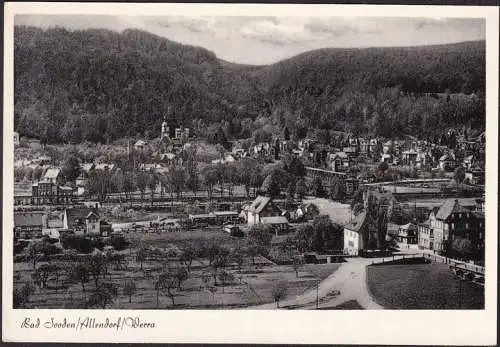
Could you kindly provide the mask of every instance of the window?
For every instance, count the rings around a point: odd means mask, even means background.
[[[469,223],[465,223],[465,228],[468,229],[469,229]]]

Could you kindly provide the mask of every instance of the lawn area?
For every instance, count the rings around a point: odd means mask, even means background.
[[[452,273],[447,264],[419,264],[415,265],[380,265],[367,267],[367,279],[370,292],[378,303],[388,309],[484,309],[484,288],[468,282],[462,281],[461,290],[461,306],[459,296],[459,281]]]
[[[330,307],[321,307],[318,309],[327,310],[364,310],[364,309],[359,303],[357,300],[350,300],[336,306]]]

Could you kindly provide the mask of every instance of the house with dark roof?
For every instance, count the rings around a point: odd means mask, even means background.
[[[48,168],[43,177],[43,181],[47,181],[54,184],[62,184],[64,179],[60,169],[58,168]]]
[[[429,219],[429,226],[433,229],[434,239],[434,249],[440,252],[446,253],[455,238],[460,237],[470,240],[475,250],[480,249],[484,249],[484,215],[481,213],[475,213],[471,210],[464,207],[459,204],[458,200],[454,199],[447,199],[436,212],[431,212]]]
[[[256,225],[262,223],[261,218],[264,217],[270,217],[281,216],[282,211],[272,200],[270,197],[261,196],[257,196],[255,200],[246,208],[247,218],[247,225]]]
[[[42,236],[42,231],[43,227],[46,222],[46,218],[44,213],[36,211],[37,212],[31,211],[27,212],[14,212],[14,239],[28,239],[40,237]]]
[[[366,250],[374,250],[381,249],[386,238],[387,230],[387,223],[383,223],[383,228],[379,228],[374,220],[367,215],[365,211],[361,211],[349,223],[344,226],[344,253],[348,255],[359,255]]]
[[[353,220],[344,227],[344,253],[350,255],[358,255],[360,250],[364,248],[363,235],[367,232],[366,213],[363,211],[358,214]]]
[[[100,217],[97,210],[92,208],[82,207],[66,208],[63,217],[63,228],[71,230],[76,234],[100,234]]]

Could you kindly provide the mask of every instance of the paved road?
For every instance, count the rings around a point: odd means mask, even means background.
[[[382,309],[384,308],[375,302],[369,293],[366,280],[366,266],[372,263],[372,259],[354,258],[350,258],[338,268],[335,272],[320,283],[317,289],[312,289],[296,297],[285,300],[280,303],[280,307],[285,308],[291,308],[312,309],[316,307],[316,298],[318,293],[319,301],[319,307],[330,307],[335,306],[350,300],[356,300],[364,309]],[[259,306],[250,307],[250,309],[273,309],[277,306],[273,303]],[[340,295],[331,295],[335,291],[340,291]]]

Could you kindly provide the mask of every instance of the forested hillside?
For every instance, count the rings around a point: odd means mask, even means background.
[[[107,142],[126,136],[144,136],[149,138],[158,136],[162,120],[165,115],[174,123],[190,126],[194,132],[211,140],[222,129],[228,139],[253,137],[256,141],[267,140],[287,127],[293,137],[302,138],[313,128],[329,136],[335,130],[392,137],[408,134],[436,137],[449,127],[462,127],[479,131],[485,127],[484,95],[485,83],[485,42],[471,42],[448,45],[406,48],[324,49],[305,53],[270,66],[249,66],[224,62],[206,49],[184,45],[139,30],[127,30],[121,33],[105,30],[70,31],[60,28],[44,30],[31,27],[15,27],[15,128],[22,135],[40,138],[44,142],[78,142],[82,141]],[[474,93],[474,98],[457,93]]]

